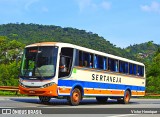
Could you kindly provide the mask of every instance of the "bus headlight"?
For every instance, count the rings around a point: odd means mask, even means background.
[[[56,83],[52,82],[50,83],[48,83],[42,86],[41,87],[41,88],[45,88],[53,85],[54,84]]]
[[[26,87],[25,86],[23,83],[19,82],[19,83],[22,87]]]

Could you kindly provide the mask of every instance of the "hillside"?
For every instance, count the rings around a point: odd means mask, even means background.
[[[131,54],[135,59],[136,57],[136,60],[146,63],[146,62],[150,62],[155,54],[155,53],[158,49],[160,46],[160,45],[156,44],[155,44],[151,41],[148,42],[139,44],[137,44],[133,45],[126,48],[125,49],[129,54],[130,52],[130,56]]]
[[[115,46],[108,41],[102,37],[98,36],[98,34],[95,34],[91,32],[87,32],[84,30],[79,30],[74,28],[66,27],[68,28],[63,28],[59,26],[49,25],[28,24],[26,24],[22,23],[20,24],[8,24],[0,25],[0,36],[5,36],[12,40],[14,39],[25,44],[29,44],[37,42],[49,41],[53,41],[64,42],[70,43],[82,46],[93,49],[120,56],[124,56],[124,54],[125,52],[120,48],[115,47]]]
[[[16,40],[24,44],[28,44],[47,41],[52,41],[65,42],[74,44],[93,49],[107,53],[108,53],[120,56],[134,60],[140,61],[142,62],[151,61],[152,58],[157,49],[158,49],[159,45],[155,44],[151,41],[145,43],[132,45],[124,49],[116,47],[116,46],[111,43],[107,40],[97,34],[95,34],[91,32],[86,32],[85,30],[81,30],[69,27],[63,28],[59,26],[49,25],[29,24],[25,24],[23,23],[19,24],[15,24],[9,23],[11,24],[6,24],[0,25],[0,36],[4,36],[11,40]]]

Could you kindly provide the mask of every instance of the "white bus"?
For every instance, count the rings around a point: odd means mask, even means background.
[[[145,96],[145,86],[146,82],[145,77],[145,65],[142,63],[109,54],[78,46],[76,45],[66,43],[54,42],[43,42],[29,45],[25,47],[22,59],[20,75],[19,82],[19,90],[21,94],[26,94],[32,96],[39,96],[40,102],[49,102],[51,98],[61,97],[66,98],[71,105],[78,105],[84,96],[94,96],[98,102],[102,103],[106,102],[108,98],[112,99],[116,99],[120,103],[128,104],[131,97],[141,96]]]

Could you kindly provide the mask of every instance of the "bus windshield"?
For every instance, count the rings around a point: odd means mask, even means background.
[[[52,46],[40,46],[38,47],[31,47],[25,48],[24,53],[22,58],[21,71],[20,75],[21,77],[30,78],[37,78],[44,79],[46,77],[53,77],[55,75],[56,67],[57,55],[58,51],[58,47]]]

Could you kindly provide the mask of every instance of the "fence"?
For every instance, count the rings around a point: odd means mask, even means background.
[[[15,86],[0,86],[0,90],[3,91],[11,91],[16,92],[16,96],[18,93],[19,88]]]
[[[159,96],[160,98],[160,94],[152,93],[146,93],[145,96],[157,96],[158,97]]]

